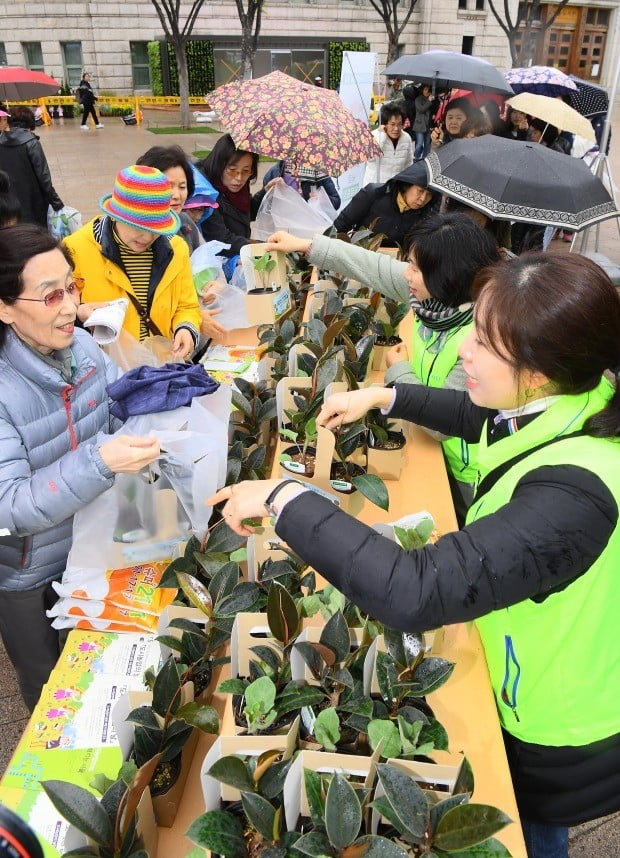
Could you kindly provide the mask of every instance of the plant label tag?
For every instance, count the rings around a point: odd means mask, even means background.
[[[274,296],[273,303],[275,320],[277,320],[286,312],[291,308],[291,298],[289,288],[284,288]]]

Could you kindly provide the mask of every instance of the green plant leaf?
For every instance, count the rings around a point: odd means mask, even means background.
[[[275,581],[270,586],[267,601],[267,618],[269,627],[272,634],[276,639],[285,646],[297,635],[299,627],[299,617],[294,600],[282,585]]]
[[[334,852],[329,841],[323,832],[319,831],[313,831],[304,835],[297,840],[295,844],[294,849],[314,858],[322,858],[322,856],[332,856]]]
[[[258,793],[269,800],[274,800],[277,804],[281,797],[285,780],[292,763],[292,759],[276,761],[267,768],[260,778],[257,787]]]
[[[261,715],[270,711],[273,709],[276,695],[276,686],[269,677],[263,676],[253,681],[246,687],[244,695],[245,699],[245,709],[246,713],[252,713],[253,718],[257,718]]]
[[[490,838],[468,849],[450,853],[449,854],[457,856],[457,858],[511,858],[512,853],[499,841],[494,838]],[[443,850],[438,854],[441,856],[447,855]]]
[[[341,611],[337,611],[327,622],[320,636],[320,643],[333,651],[335,655],[335,660],[340,663],[345,661],[349,654],[351,646],[350,632],[345,619]]]
[[[192,824],[186,834],[191,841],[204,848],[229,858],[245,858],[246,853],[243,829],[241,822],[230,814],[222,811],[210,811],[199,816]]]
[[[338,850],[344,849],[355,840],[359,832],[362,821],[362,812],[359,799],[354,789],[341,774],[335,773],[328,788],[325,809],[325,827],[328,838],[333,847]]]
[[[476,845],[487,839],[510,823],[512,819],[499,809],[488,805],[478,804],[463,804],[451,809],[441,818],[433,837],[433,845],[445,851],[466,849]]]
[[[323,349],[324,347],[323,343],[327,328],[325,324],[320,319],[314,318],[310,318],[306,325],[306,333],[309,340]]]
[[[414,680],[420,687],[418,692],[419,696],[428,694],[436,690],[444,684],[452,674],[455,664],[444,659],[430,656],[425,658],[416,669],[414,673]]]
[[[324,663],[319,653],[313,644],[303,641],[294,643],[294,649],[299,653],[310,670],[313,678],[319,681]],[[309,599],[314,597],[305,597]]]
[[[67,821],[93,841],[100,846],[107,846],[111,844],[113,836],[112,824],[105,810],[101,804],[88,790],[73,784],[58,780],[41,781],[41,785],[54,806]]]
[[[153,698],[152,707],[155,712],[162,717],[165,717],[169,709],[173,713],[178,709],[180,702],[180,692],[181,683],[179,669],[175,661],[173,656],[170,656],[160,670],[156,677],[153,689]]]
[[[215,614],[221,617],[233,616],[240,612],[245,612],[250,611],[260,598],[260,591],[255,583],[247,581],[243,581],[236,585],[231,594],[220,601],[215,607]]]
[[[325,388],[335,380],[338,374],[338,370],[339,366],[338,361],[334,358],[327,360],[322,360],[317,364],[317,368],[315,369],[316,381],[316,392],[321,392],[325,390]]]
[[[251,792],[243,792],[241,798],[244,811],[251,825],[269,842],[274,839],[273,834],[274,825],[276,810],[268,800],[258,794]]]
[[[408,722],[398,714],[397,720],[403,756],[413,756],[416,752],[418,742],[418,738],[423,725],[421,721],[417,721],[413,723]]]
[[[214,734],[219,732],[219,717],[217,712],[213,707],[198,703],[195,701],[190,701],[179,708],[175,713],[175,717],[182,720],[206,733]]]
[[[334,708],[330,707],[321,711],[316,718],[314,725],[314,737],[328,752],[335,752],[337,743],[340,739],[340,724],[338,714]]]
[[[352,478],[351,482],[357,490],[373,503],[382,509],[387,511],[389,508],[389,497],[387,489],[384,482],[378,477],[372,474],[362,474]]]
[[[191,605],[208,617],[212,616],[213,603],[208,589],[196,577],[180,571],[177,575],[179,585]]]
[[[160,727],[158,722],[151,707],[147,705],[143,705],[132,710],[128,715],[126,719],[127,721],[141,726],[150,730],[159,730]]]
[[[174,559],[164,571],[161,579],[158,585],[159,588],[163,588],[178,589],[177,572],[192,572],[192,565],[190,560],[186,557]]]
[[[242,759],[233,755],[222,757],[214,763],[208,771],[208,775],[223,783],[242,791],[253,791],[254,785],[252,777],[246,764]]]
[[[323,787],[323,778],[318,772],[304,768],[304,780],[305,790],[311,816],[315,829],[320,829],[324,826],[325,804],[325,795]]]
[[[403,826],[399,818],[386,795],[382,795],[370,803],[370,807],[374,808],[379,813],[398,831],[402,833]]]
[[[435,831],[439,823],[445,814],[454,807],[468,802],[468,794],[458,792],[440,801],[431,807],[430,812],[431,830]]]
[[[421,839],[428,830],[430,819],[428,803],[424,793],[412,777],[392,766],[384,764],[377,764],[377,773],[382,786],[395,814],[400,821],[399,830],[410,833],[414,838]]]
[[[216,693],[223,693],[244,695],[249,683],[245,680],[237,678],[233,678],[224,680],[217,686]]]
[[[62,858],[99,858],[100,854],[99,850],[92,847],[84,846],[68,852],[64,852]]]
[[[240,536],[231,529],[225,522],[222,522],[210,532],[206,545],[206,551],[210,554],[214,552],[223,553],[227,554],[245,545],[246,537]]]
[[[464,758],[456,781],[454,786],[453,793],[467,793],[471,796],[474,790],[474,778],[473,771],[468,759]]]
[[[278,716],[281,717],[292,711],[308,706],[312,707],[323,701],[325,697],[324,693],[319,687],[305,686],[298,687],[293,685],[293,687],[288,687],[278,695],[275,706]]]
[[[449,746],[449,740],[447,732],[441,723],[434,718],[428,725],[424,725],[420,733],[419,740],[420,744],[425,744],[432,743],[433,749],[444,750],[448,750]]]
[[[401,756],[401,741],[398,728],[393,722],[387,719],[372,719],[368,724],[367,730],[370,743],[373,751],[376,751],[381,742],[381,755],[384,759]]]
[[[365,835],[356,840],[353,846],[356,850],[355,854],[362,858],[407,858],[408,853],[395,843],[384,837],[377,835]]]

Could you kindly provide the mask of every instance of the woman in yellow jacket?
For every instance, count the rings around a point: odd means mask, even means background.
[[[83,302],[104,302],[126,297],[129,303],[123,327],[135,338],[141,340],[150,335],[161,335],[173,340],[173,354],[189,359],[196,346],[201,323],[201,314],[193,282],[187,246],[183,239],[175,235],[179,227],[178,215],[170,209],[171,185],[163,173],[153,167],[133,165],[120,171],[116,178],[113,193],[102,198],[99,205],[105,216],[98,216],[64,241],[73,258],[75,279],[83,284],[81,296]]]

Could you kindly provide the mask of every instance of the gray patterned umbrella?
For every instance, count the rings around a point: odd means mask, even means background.
[[[490,218],[559,227],[578,231],[593,224],[620,214],[600,179],[592,174],[583,161],[552,150],[540,144],[485,135],[479,138],[452,141],[429,155],[425,160],[429,177],[429,186],[482,212]]]

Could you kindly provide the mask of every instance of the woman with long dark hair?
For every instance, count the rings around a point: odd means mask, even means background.
[[[394,389],[372,387],[328,397],[316,422],[332,429],[361,418],[371,407],[380,407],[391,416],[480,442],[477,491],[464,528],[418,550],[406,551],[294,481],[246,482],[222,489],[206,503],[226,502],[221,514],[236,533],[249,534],[248,518],[275,513],[277,533],[300,557],[361,608],[390,627],[406,631],[430,629],[448,623],[475,620],[480,633],[502,727],[529,858],[568,858],[568,827],[620,810],[620,660],[617,653],[617,580],[620,551],[620,298],[606,274],[594,262],[575,254],[544,253],[521,257],[495,266],[480,276],[474,328],[459,348],[467,376],[467,393],[400,384]]]

